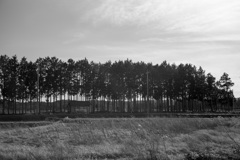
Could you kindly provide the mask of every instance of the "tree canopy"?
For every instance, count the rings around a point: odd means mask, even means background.
[[[211,107],[211,111],[216,110],[217,103],[228,104],[231,106],[234,96],[231,88],[234,84],[227,73],[223,73],[222,77],[217,82],[215,77],[210,73],[206,74],[202,67],[198,68],[191,64],[170,64],[165,61],[159,64],[153,65],[152,63],[138,62],[134,62],[128,59],[123,61],[122,60],[113,62],[109,61],[105,63],[99,63],[91,62],[86,59],[75,61],[72,58],[65,62],[55,57],[38,58],[35,62],[29,61],[24,57],[19,61],[16,56],[10,57],[6,55],[0,55],[0,98],[3,103],[3,114],[5,110],[4,105],[6,101],[30,101],[36,99],[38,94],[38,84],[39,86],[39,98],[43,97],[48,101],[52,99],[52,101],[62,100],[66,95],[68,99],[72,99],[76,96],[82,96],[89,100],[95,100],[100,99],[129,101],[130,102],[148,98],[157,101],[166,101],[166,109],[161,108],[158,110],[173,111],[172,103],[182,102],[182,111],[194,110],[194,106],[189,105],[192,101],[202,102],[206,101]],[[205,110],[204,106],[200,106],[198,110]],[[36,83],[39,77],[39,84]]]

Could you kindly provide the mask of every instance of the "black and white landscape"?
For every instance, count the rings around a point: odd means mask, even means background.
[[[239,119],[240,107],[240,53],[240,0],[234,0],[126,0],[80,0],[76,1],[58,0],[0,0],[0,159],[7,160],[22,160],[65,159],[69,160],[82,159],[170,159],[240,159],[240,123]]]

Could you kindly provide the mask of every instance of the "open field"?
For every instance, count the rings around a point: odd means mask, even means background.
[[[184,113],[177,113],[179,112],[173,113],[168,112],[162,113],[148,113],[150,114],[144,113],[124,113],[120,112],[116,113],[103,112],[101,113],[91,113],[87,114],[81,113],[67,113],[41,114],[27,114],[13,115],[15,114],[9,115],[0,115],[0,122],[17,122],[22,121],[26,122],[39,121],[57,121],[62,119],[66,117],[73,118],[94,118],[92,119],[99,118],[144,118],[148,117],[163,118],[211,118],[222,117],[226,118],[233,117],[240,117],[240,112],[227,112],[207,113],[190,113],[192,112]]]
[[[110,118],[106,119],[96,118],[74,119],[66,118],[56,122],[0,122],[0,160],[42,160],[47,159],[58,160],[65,159],[69,160],[86,159],[155,159],[172,159],[176,160],[187,159],[240,159],[240,118],[217,118],[128,118]]]

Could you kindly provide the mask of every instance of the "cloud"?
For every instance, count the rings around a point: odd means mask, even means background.
[[[176,0],[151,0],[147,1],[141,0],[128,0],[127,2],[122,0],[104,0],[101,5],[92,10],[92,13],[88,14],[88,18],[92,19],[95,25],[98,25],[102,23],[108,23],[112,25],[119,26],[125,26],[123,25],[131,26],[133,25],[139,27],[148,27],[152,29],[168,31],[181,31],[190,32],[203,31],[201,32],[231,29],[235,28],[239,26],[239,11],[240,1],[236,0],[227,1],[227,0],[183,0],[182,1]]]
[[[62,44],[67,45],[71,44],[76,43],[84,39],[85,37],[85,33],[81,32],[77,32],[75,33],[68,33],[66,37],[67,37],[67,40],[64,40],[62,43]]]
[[[136,0],[86,0],[74,1],[62,0],[40,1],[24,0],[20,2],[7,1],[0,6],[0,19],[2,23],[1,28],[0,47],[7,51],[11,50],[11,52],[30,57],[35,60],[36,56],[41,55],[42,57],[51,55],[67,59],[70,58],[81,59],[85,57],[91,60],[104,62],[108,60],[131,59],[135,61],[143,61],[147,62],[160,63],[164,60],[174,63],[190,63],[202,67],[213,74],[219,76],[225,71],[234,77],[234,81],[238,79],[235,84],[239,89],[239,78],[235,78],[240,74],[238,70],[240,66],[238,62],[240,58],[239,54],[240,46],[240,1],[238,0]]]

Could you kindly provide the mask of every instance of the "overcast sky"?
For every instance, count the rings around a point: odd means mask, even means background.
[[[135,62],[138,61],[151,62],[155,64],[166,60],[170,63],[190,63],[198,67],[202,66],[206,73],[212,73],[218,80],[224,71],[229,74],[235,84],[233,88],[236,97],[240,97],[240,0],[129,0],[26,0],[0,0],[0,55],[5,54],[11,56],[16,54],[20,60],[24,55],[29,60],[35,61],[38,57],[55,56],[65,61],[70,58],[77,60],[86,58],[91,61],[100,62],[131,59]]]

